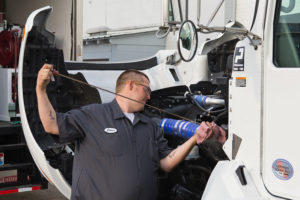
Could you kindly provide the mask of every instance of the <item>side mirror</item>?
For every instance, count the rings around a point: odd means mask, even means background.
[[[186,62],[187,62],[191,61],[194,57],[196,53],[198,44],[198,40],[197,31],[195,26],[193,22],[189,20],[186,20],[181,24],[177,41],[177,46],[179,54],[182,60],[183,60]]]
[[[282,5],[281,6],[281,11],[285,13],[290,13],[295,7],[295,0],[289,0],[288,2],[288,6],[286,7]]]

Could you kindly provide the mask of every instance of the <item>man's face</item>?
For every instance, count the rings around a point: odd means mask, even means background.
[[[133,99],[137,99],[136,100],[141,102],[146,103],[147,100],[151,98],[150,97],[151,91],[149,82],[147,78],[146,77],[142,77],[142,81],[133,81]],[[133,106],[135,111],[140,111],[144,109],[144,105],[136,102],[133,102]]]

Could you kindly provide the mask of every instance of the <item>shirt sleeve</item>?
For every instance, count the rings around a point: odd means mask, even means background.
[[[83,139],[87,128],[86,125],[88,123],[86,118],[82,109],[76,109],[63,113],[56,113],[57,117],[57,122],[59,130],[59,142],[61,143],[65,143],[74,141],[78,139]]]
[[[168,146],[168,142],[167,139],[164,138],[162,129],[160,127],[156,126],[156,140],[158,147],[159,158],[160,160],[166,157],[173,149]]]

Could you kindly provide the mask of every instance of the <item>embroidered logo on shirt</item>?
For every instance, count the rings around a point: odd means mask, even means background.
[[[109,134],[112,134],[117,132],[117,129],[115,128],[105,128],[104,131]]]

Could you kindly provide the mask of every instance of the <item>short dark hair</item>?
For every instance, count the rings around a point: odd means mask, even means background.
[[[139,71],[134,69],[129,69],[121,73],[121,74],[118,78],[116,83],[116,87],[115,89],[117,93],[121,91],[123,88],[126,82],[131,80],[138,81],[142,81],[142,79],[141,77],[143,76],[149,80],[147,81],[150,81],[147,75],[142,72]]]

